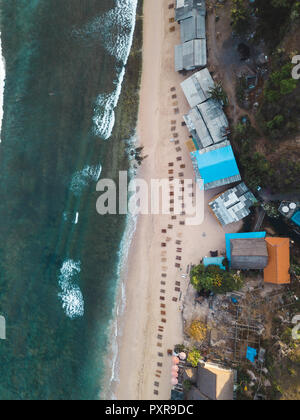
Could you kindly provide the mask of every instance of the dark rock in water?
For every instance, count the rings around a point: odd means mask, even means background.
[[[241,59],[241,61],[245,61],[250,58],[250,47],[243,43],[240,43],[238,46],[238,51],[240,55]]]

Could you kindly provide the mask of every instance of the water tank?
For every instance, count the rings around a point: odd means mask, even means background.
[[[289,207],[285,206],[282,208],[282,212],[286,214],[289,213]]]
[[[291,210],[295,210],[297,206],[296,203],[290,203],[289,207],[290,207]]]

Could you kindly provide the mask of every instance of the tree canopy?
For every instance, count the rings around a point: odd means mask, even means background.
[[[206,267],[201,264],[191,269],[191,282],[195,289],[199,292],[206,291],[210,291],[216,294],[224,294],[228,292],[236,290],[240,290],[243,285],[243,280],[240,274],[230,272],[223,270],[218,266],[210,266]]]

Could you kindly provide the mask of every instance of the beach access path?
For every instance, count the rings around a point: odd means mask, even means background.
[[[205,220],[201,226],[185,226],[185,216],[156,215],[139,216],[137,228],[131,249],[128,264],[128,276],[126,282],[126,296],[127,302],[123,322],[123,333],[120,339],[119,370],[119,381],[115,393],[117,399],[134,400],[166,400],[170,398],[171,386],[171,357],[167,355],[167,351],[183,341],[183,325],[181,311],[183,297],[189,281],[185,270],[190,263],[196,264],[212,250],[225,251],[225,232],[237,232],[242,224],[237,224],[227,229],[222,228],[208,209],[207,202],[221,190],[214,190],[205,194]],[[144,0],[144,26],[143,65],[138,123],[138,133],[139,143],[145,147],[144,153],[149,156],[143,163],[138,176],[146,180],[167,178],[171,176],[177,178],[194,179],[192,163],[185,144],[189,135],[186,127],[182,126],[183,114],[188,112],[189,107],[179,84],[186,78],[174,71],[174,46],[180,42],[180,26],[172,21],[175,9],[169,8],[172,0]]]

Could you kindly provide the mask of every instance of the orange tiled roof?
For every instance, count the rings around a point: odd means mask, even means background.
[[[289,238],[275,238],[271,237],[266,239],[269,256],[269,262],[267,266],[264,271],[264,280],[266,283],[279,284],[290,284],[290,276],[289,272],[290,266],[290,242]]]

